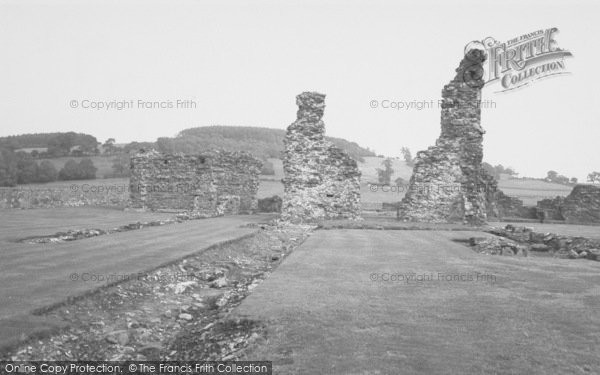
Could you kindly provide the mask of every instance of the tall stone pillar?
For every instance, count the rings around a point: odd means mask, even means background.
[[[467,53],[456,70],[456,76],[442,89],[441,133],[434,146],[418,153],[408,190],[401,204],[402,217],[407,221],[450,222],[460,221],[473,224],[480,224],[486,221],[488,183],[493,182],[482,168],[483,149],[482,144],[484,131],[481,126],[481,94],[483,70],[482,64],[486,58],[485,51],[474,49]]]
[[[360,219],[360,172],[356,162],[343,151],[335,147],[324,138],[325,126],[322,120],[325,106],[325,95],[313,92],[305,92],[295,97],[298,108],[296,121],[289,126],[284,140],[285,152],[283,163],[284,169],[284,194],[282,206],[282,219],[294,222],[313,222],[325,219]]]

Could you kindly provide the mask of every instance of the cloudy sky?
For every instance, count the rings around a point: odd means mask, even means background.
[[[489,37],[505,41],[537,30],[558,27],[557,45],[574,53],[565,63],[570,74],[538,81],[522,89],[500,94],[490,87],[483,88],[483,98],[494,104],[482,110],[482,126],[486,131],[484,149],[486,161],[513,167],[524,176],[542,177],[550,169],[582,179],[592,170],[600,170],[600,106],[597,38],[600,34],[600,4],[594,1],[519,1],[487,2],[479,0],[457,1],[274,1],[79,1],[0,0],[0,91],[1,135],[57,131],[74,131],[94,134],[101,142],[112,136],[119,142],[151,141],[161,136],[171,136],[188,127],[219,124],[285,128],[295,120],[295,96],[302,91],[317,91],[327,94],[325,120],[328,135],[346,138],[385,155],[398,156],[403,145],[416,151],[433,144],[440,132],[439,107],[404,110],[371,106],[371,102],[438,101],[443,86],[451,79],[468,42]],[[83,108],[110,101],[134,103],[123,110]],[[173,108],[139,108],[139,101],[172,103]],[[194,101],[196,108],[177,108],[177,100]]]

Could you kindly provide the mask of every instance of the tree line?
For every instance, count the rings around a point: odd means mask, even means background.
[[[0,186],[7,187],[17,186],[17,184],[44,183],[60,180],[80,180],[95,179],[97,169],[90,158],[84,158],[78,161],[72,159],[68,160],[60,170],[57,170],[53,163],[47,160],[37,162],[29,153],[23,152],[15,152],[6,148],[0,148]]]
[[[30,155],[35,158],[50,158],[68,156],[74,156],[95,155],[99,153],[98,147],[99,143],[94,136],[87,134],[70,132],[64,133],[42,133],[26,134],[3,137],[0,137],[0,147],[14,151],[25,148],[42,148],[47,150],[43,151],[33,150]]]

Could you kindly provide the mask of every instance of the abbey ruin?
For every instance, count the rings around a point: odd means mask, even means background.
[[[325,106],[325,95],[313,92],[305,92],[296,96],[296,102],[299,108],[297,112],[297,120],[289,126],[284,140],[285,150],[283,163],[284,169],[284,194],[282,208],[282,219],[294,222],[308,222],[323,219],[356,219],[360,217],[360,172],[356,162],[343,151],[324,139],[325,126],[322,120]]]
[[[217,216],[227,214],[250,213],[257,209],[256,195],[259,185],[259,174],[262,163],[246,152],[212,151],[197,155],[171,154],[162,154],[154,150],[146,151],[142,150],[131,157],[130,200],[130,207],[154,210],[163,210],[184,211],[203,216]]]
[[[474,49],[467,53],[456,70],[456,77],[442,89],[441,134],[434,146],[418,153],[408,191],[401,204],[403,217],[407,220],[433,222],[462,221],[473,224],[483,223],[487,217],[487,204],[490,178],[483,170],[481,165],[483,154],[482,144],[484,131],[480,126],[481,112],[480,104],[483,81],[479,73],[486,58],[485,51]]]

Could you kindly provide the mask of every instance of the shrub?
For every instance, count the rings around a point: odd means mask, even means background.
[[[0,148],[0,186],[7,186],[9,187],[17,185],[17,162],[16,157],[13,151],[5,148]]]
[[[130,177],[130,158],[128,154],[121,154],[112,160],[112,168],[113,172],[111,177]]]
[[[27,184],[37,182],[38,172],[38,166],[34,159],[28,153],[22,152],[16,152],[17,160],[17,184]]]
[[[263,160],[263,163],[260,174],[263,175],[275,175],[275,172],[273,164],[271,162],[267,160]]]
[[[53,164],[49,161],[42,161],[38,167],[37,182],[43,183],[55,181],[58,179],[58,172]]]
[[[261,212],[281,212],[282,206],[282,198],[276,195],[274,195],[274,196],[266,198],[260,199],[258,201],[258,211]]]
[[[94,179],[96,178],[95,174],[97,169],[93,164],[92,160],[88,158],[84,158],[78,163],[72,159],[68,160],[63,167],[59,172],[59,179],[64,180],[77,180]]]

